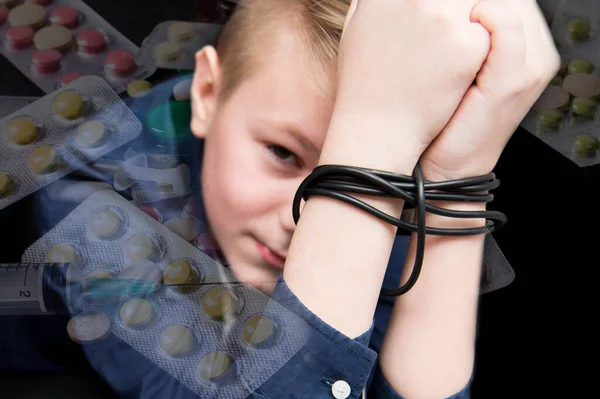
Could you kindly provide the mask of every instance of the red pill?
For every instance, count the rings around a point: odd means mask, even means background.
[[[13,49],[21,49],[27,47],[32,43],[35,32],[33,28],[29,26],[19,26],[10,28],[6,32],[6,37],[7,45]]]
[[[4,6],[0,6],[0,25],[2,25],[6,20],[8,15],[8,11]]]
[[[213,251],[217,249],[217,245],[213,237],[209,234],[205,233],[200,233],[194,240],[193,245],[194,245],[198,248],[203,251]]]
[[[54,9],[50,15],[50,19],[51,23],[56,25],[60,25],[67,28],[72,29],[76,28],[79,24],[79,14],[78,10],[72,7],[66,6],[61,6]]]
[[[161,221],[161,216],[157,209],[154,207],[150,205],[138,205],[139,209],[160,223]]]
[[[109,54],[106,58],[104,62],[104,68],[106,73],[122,77],[127,76],[133,73],[137,68],[134,57],[132,53],[126,50],[115,50]]]
[[[89,29],[81,32],[77,35],[76,41],[79,48],[82,53],[89,54],[98,54],[103,52],[106,48],[106,39],[104,35],[99,31],[95,29]]]
[[[32,57],[33,67],[37,72],[42,73],[51,73],[56,71],[60,69],[61,63],[63,56],[61,52],[55,49],[51,49],[47,50],[40,50],[35,52]]]
[[[86,75],[80,72],[68,72],[61,77],[60,82],[61,86],[64,86],[79,78],[83,76],[85,76]]]

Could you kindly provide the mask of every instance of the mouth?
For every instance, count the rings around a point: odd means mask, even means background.
[[[265,261],[271,265],[281,269],[283,269],[285,262],[286,258],[280,254],[274,251],[261,242],[256,239],[257,247],[258,251]]]

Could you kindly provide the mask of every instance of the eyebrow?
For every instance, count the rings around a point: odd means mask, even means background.
[[[294,140],[304,148],[304,149],[319,155],[320,151],[316,145],[306,137],[308,136],[300,127],[295,124],[287,122],[270,122],[268,121],[264,123],[272,130],[286,134],[289,137]]]

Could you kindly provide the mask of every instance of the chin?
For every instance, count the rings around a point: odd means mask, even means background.
[[[250,285],[268,295],[271,295],[276,285],[282,270],[274,268],[273,266],[266,266],[250,265],[243,263],[238,263],[234,262],[228,266],[235,275],[237,279],[245,284]]]

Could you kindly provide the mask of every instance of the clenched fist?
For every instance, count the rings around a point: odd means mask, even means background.
[[[347,159],[364,166],[410,174],[420,155],[447,124],[483,64],[490,50],[490,34],[480,23],[471,19],[472,10],[479,0],[353,0],[347,19],[339,51],[337,91],[334,112],[323,152],[326,158],[332,151],[347,154]]]
[[[433,180],[443,180],[460,178],[489,173],[493,169],[509,139],[527,113],[560,68],[560,57],[543,14],[535,0],[486,0],[474,6],[471,19],[480,23],[491,33],[491,51],[477,77],[475,85],[470,88],[450,122],[422,156],[421,162],[426,178]]]

